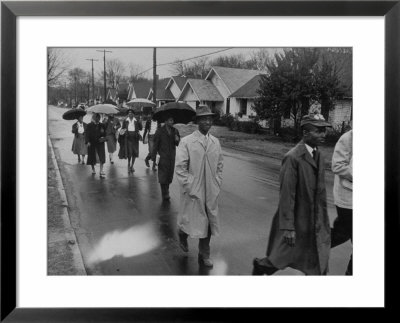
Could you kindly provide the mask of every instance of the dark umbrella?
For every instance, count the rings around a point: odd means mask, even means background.
[[[163,123],[167,117],[171,117],[174,119],[174,123],[181,123],[186,124],[193,120],[193,119],[196,114],[195,110],[189,105],[185,103],[177,102],[171,102],[161,106],[161,107],[157,108],[154,114],[153,119]]]
[[[81,115],[82,117],[86,115],[86,111],[85,111],[82,109],[78,108],[74,108],[67,111],[63,114],[62,118],[66,120],[73,120],[78,119]]]

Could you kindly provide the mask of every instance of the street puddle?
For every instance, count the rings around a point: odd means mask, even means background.
[[[92,264],[108,260],[116,256],[129,257],[137,256],[148,252],[158,247],[160,243],[157,233],[152,225],[148,224],[135,226],[125,231],[115,231],[104,235],[88,257],[88,262]]]

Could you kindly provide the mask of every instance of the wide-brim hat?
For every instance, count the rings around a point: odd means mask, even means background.
[[[196,119],[200,117],[207,116],[211,116],[215,117],[216,115],[216,113],[212,113],[210,108],[208,106],[204,105],[201,105],[196,108],[196,115],[195,117]]]
[[[328,122],[325,119],[322,114],[310,114],[303,116],[303,117],[300,125],[303,126],[303,125],[310,124],[316,127],[332,127],[332,125]]]
[[[127,111],[127,113],[132,112],[134,115],[135,112],[133,108],[128,108]]]

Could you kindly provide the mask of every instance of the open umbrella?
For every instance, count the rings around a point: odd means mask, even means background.
[[[175,123],[181,123],[186,124],[191,121],[196,114],[195,110],[189,105],[185,103],[177,102],[171,102],[161,106],[161,107],[157,108],[154,114],[153,119],[161,122],[165,121],[166,117],[172,116]]]
[[[135,112],[142,112],[144,107],[145,108],[149,107],[151,108],[156,106],[157,105],[153,102],[147,99],[141,98],[135,98],[126,103],[129,107],[133,108]]]
[[[116,106],[109,104],[97,104],[87,109],[88,112],[104,114],[116,114],[120,111],[116,108]]]
[[[85,116],[87,112],[82,109],[78,108],[74,108],[65,112],[62,116],[63,119],[68,120],[73,120],[77,119],[81,116]]]

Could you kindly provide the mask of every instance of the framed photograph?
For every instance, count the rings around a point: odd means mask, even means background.
[[[122,321],[131,320],[182,321],[228,320],[224,308],[256,309],[317,307],[393,308],[389,292],[394,280],[392,255],[398,254],[393,239],[398,233],[398,139],[400,7],[399,1],[249,1],[186,1],[44,2],[3,1],[1,7],[1,88],[1,186],[1,320],[15,322],[32,320],[76,322],[90,320]],[[280,172],[282,159],[301,139],[305,150],[310,147],[309,163],[326,171],[327,207],[323,205],[327,235],[321,234],[320,214],[315,210],[311,239],[304,236],[297,221],[293,230],[277,211],[280,228],[273,232],[275,212],[292,202],[283,198],[288,180]],[[339,203],[331,163],[337,140],[350,128],[355,128],[354,141],[354,225],[341,247],[330,249],[335,219],[346,207]],[[326,145],[313,151],[312,128],[323,128]],[[312,241],[287,263],[273,255],[291,252],[296,245]],[[198,174],[190,173],[200,159],[199,151],[191,152],[194,139],[203,149],[205,163]],[[176,148],[176,156],[165,158],[164,145]],[[273,244],[281,233],[288,252]],[[284,77],[295,80],[295,87],[280,81]],[[308,91],[294,98],[302,85]],[[322,186],[318,172],[311,176]],[[210,203],[210,190],[218,198]],[[301,65],[300,72],[294,76],[295,66]],[[212,180],[198,180],[212,175]]]

